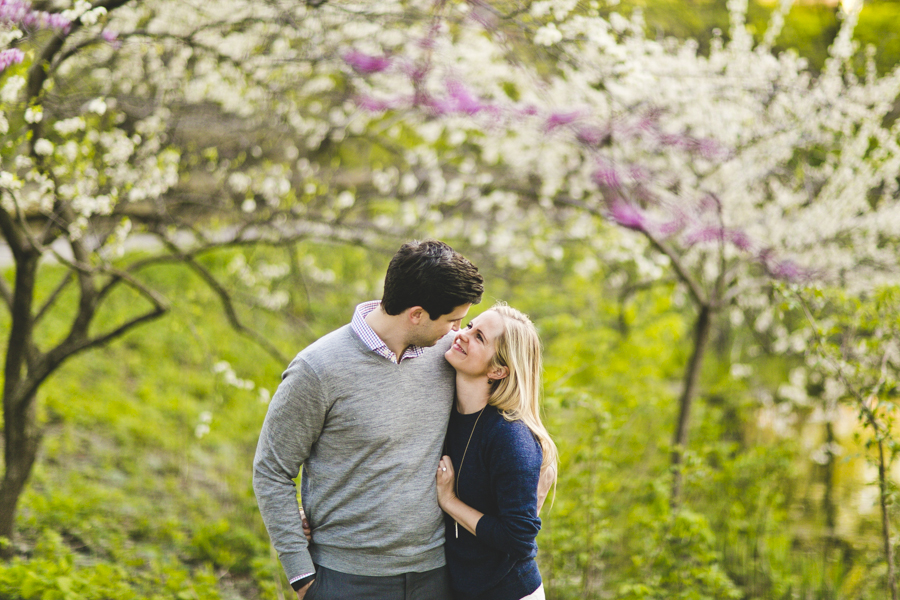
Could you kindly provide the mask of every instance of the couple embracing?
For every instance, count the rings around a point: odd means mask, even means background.
[[[434,240],[404,244],[388,264],[382,300],[359,304],[350,323],[310,344],[290,363],[269,406],[255,455],[253,484],[262,516],[289,581],[301,600],[512,600],[545,598],[536,559],[540,507],[556,476],[556,448],[540,420],[541,354],[537,332],[527,316],[501,303],[460,327],[471,305],[481,302],[483,279],[474,265],[444,243]],[[294,481],[302,466],[301,492],[304,515],[298,505]],[[305,515],[312,524],[311,542],[304,533]]]

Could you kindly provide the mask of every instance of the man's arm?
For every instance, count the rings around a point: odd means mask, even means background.
[[[308,458],[312,447],[322,430],[327,409],[326,395],[317,376],[303,359],[297,357],[289,366],[270,404],[261,432],[254,461],[253,485],[262,517],[289,581],[294,582],[315,571],[303,530],[302,519],[296,497],[296,487],[294,482],[304,461]]]

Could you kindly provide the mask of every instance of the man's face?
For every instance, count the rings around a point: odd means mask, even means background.
[[[442,315],[435,320],[431,320],[426,312],[413,334],[413,338],[409,343],[422,347],[428,347],[433,346],[443,337],[451,331],[458,331],[462,320],[466,315],[472,304],[468,303],[457,307],[448,314]]]

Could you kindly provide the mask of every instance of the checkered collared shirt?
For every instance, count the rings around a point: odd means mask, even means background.
[[[362,303],[356,307],[351,323],[351,328],[362,340],[369,349],[396,364],[403,360],[422,356],[426,348],[413,345],[409,346],[398,361],[396,356],[366,322],[365,317],[380,306],[380,301],[376,300]]]

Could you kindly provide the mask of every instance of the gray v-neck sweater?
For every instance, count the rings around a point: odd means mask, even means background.
[[[443,357],[454,336],[448,335],[421,356],[396,364],[369,350],[348,325],[321,338],[299,353],[283,374],[282,381],[272,399],[261,432],[254,462],[253,484],[262,517],[289,580],[314,571],[313,562],[341,572],[360,575],[383,576],[431,570],[444,565],[442,514],[437,502],[435,478],[455,389],[454,371]],[[309,546],[303,535],[294,481],[303,466],[301,490],[303,508],[313,527],[313,541]]]

